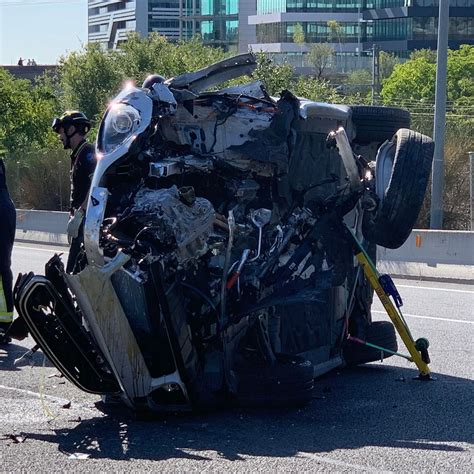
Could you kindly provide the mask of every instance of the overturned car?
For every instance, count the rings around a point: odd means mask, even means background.
[[[354,255],[354,239],[361,243],[374,261],[376,244],[396,249],[407,239],[421,207],[431,167],[433,145],[430,139],[409,129],[410,115],[402,109],[315,103],[283,91],[278,99],[270,97],[259,82],[213,91],[219,84],[250,73],[257,66],[252,54],[233,57],[205,69],[167,80],[155,75],[147,79],[141,88],[127,87],[112,101],[101,123],[97,145],[97,167],[93,178],[86,216],[84,249],[73,274],[66,274],[58,255],[46,264],[45,276],[22,275],[15,288],[16,308],[35,340],[58,369],[81,390],[119,399],[132,409],[203,408],[229,402],[300,403],[310,400],[314,377],[340,366],[369,362],[380,358],[380,351],[353,342],[348,336],[372,342],[395,352],[398,346],[392,323],[371,321],[372,290]]]

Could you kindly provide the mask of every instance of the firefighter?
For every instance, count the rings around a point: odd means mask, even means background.
[[[16,226],[16,212],[15,207],[10,197],[6,183],[6,175],[5,166],[3,161],[0,157],[0,258],[0,343],[5,343],[9,342],[9,338],[5,334],[13,319],[13,300],[12,287],[13,277],[11,269],[11,257],[14,241]]]
[[[66,269],[68,273],[80,271],[78,258],[83,242],[83,234],[84,218],[91,181],[96,163],[93,146],[88,143],[85,138],[91,127],[91,123],[84,113],[77,111],[66,111],[61,117],[53,119],[52,128],[57,133],[65,148],[72,150],[70,174],[71,182],[70,217],[67,228],[68,240],[70,244],[70,249]]]

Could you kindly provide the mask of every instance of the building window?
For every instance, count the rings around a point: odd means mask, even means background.
[[[151,0],[149,3],[149,10],[154,9],[179,9],[180,1],[181,0]]]
[[[454,40],[474,40],[474,17],[450,17],[449,22],[449,39]]]
[[[260,14],[277,13],[282,12],[282,13],[286,12],[286,0],[257,0],[257,13]]]
[[[179,27],[179,20],[175,20],[169,19],[171,20],[151,20],[149,24],[149,27],[150,31],[159,31],[162,29],[178,29]]]
[[[238,20],[227,20],[220,18],[211,20],[201,21],[200,26],[200,31],[203,41],[207,43],[213,43],[217,42],[222,43],[236,43],[238,39]]]
[[[201,0],[200,14],[204,16],[234,15],[238,14],[238,0],[229,0],[225,1],[221,0]]]
[[[405,18],[381,20],[375,21],[373,26],[374,34],[373,41],[409,40],[413,40],[436,41],[438,32],[438,17],[415,17],[413,18]],[[450,17],[449,22],[449,40],[470,40],[474,39],[474,34],[473,27],[474,19],[471,17]]]
[[[379,9],[388,8],[398,7],[411,6],[409,5],[413,3],[413,0],[375,0],[371,3],[373,3],[373,8]]]
[[[340,32],[336,33],[328,26],[327,22],[305,22],[301,24],[305,38],[306,43],[330,42],[333,43],[351,43],[356,42],[360,39],[362,42],[367,40],[365,35],[366,29],[363,28],[359,38],[359,24],[350,22],[342,23]],[[294,33],[297,22],[282,22],[280,23],[259,24],[256,28],[258,43],[290,43],[294,42]]]
[[[260,14],[276,13],[295,12],[356,12],[359,8],[363,8],[363,0],[257,0],[257,13]]]

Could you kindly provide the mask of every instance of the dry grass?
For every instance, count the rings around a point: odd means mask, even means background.
[[[8,183],[11,196],[17,208],[53,210],[69,210],[69,195],[70,191],[69,176],[70,159],[66,151],[56,148],[54,149],[34,150],[24,153],[7,156]]]
[[[444,213],[443,228],[450,230],[469,230],[470,222],[469,195],[469,151],[474,151],[474,120],[461,120],[457,117],[448,117],[447,120],[445,146],[445,179],[443,201],[443,207]],[[432,136],[433,116],[414,116],[413,118],[412,128],[422,133]],[[428,189],[422,209],[416,225],[419,228],[429,228],[431,189]]]

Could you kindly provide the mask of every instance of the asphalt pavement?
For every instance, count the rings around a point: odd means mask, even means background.
[[[0,455],[2,471],[79,471],[83,472],[136,471],[231,471],[418,472],[471,472],[473,437],[473,358],[474,286],[431,281],[395,280],[404,301],[403,312],[415,338],[423,336],[430,340],[431,367],[438,380],[430,382],[415,381],[416,367],[403,359],[394,357],[354,369],[335,371],[317,380],[312,402],[304,408],[290,410],[236,409],[198,415],[172,414],[142,421],[130,413],[105,414],[96,408],[97,396],[83,393],[57,375],[57,370],[39,353],[34,354],[30,365],[14,366],[12,362],[34,344],[30,339],[0,349],[0,367],[3,371],[0,386]],[[32,270],[41,274],[45,262],[55,251],[51,247],[17,243],[14,252],[14,273]],[[374,319],[385,319],[380,302],[373,305]]]

